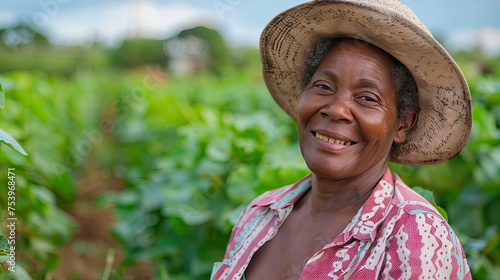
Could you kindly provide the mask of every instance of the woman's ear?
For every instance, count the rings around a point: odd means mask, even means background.
[[[394,142],[399,144],[400,143],[404,142],[406,140],[406,136],[407,134],[415,124],[417,122],[419,114],[420,109],[416,108],[415,110],[403,117],[399,120],[399,126],[397,131],[394,137]]]

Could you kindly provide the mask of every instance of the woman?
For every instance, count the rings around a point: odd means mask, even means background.
[[[398,176],[389,170],[389,161],[412,165],[419,165],[444,162],[454,156],[464,147],[471,130],[470,96],[464,77],[452,59],[408,8],[396,0],[370,1],[343,0],[339,1],[312,1],[287,10],[272,20],[263,32],[261,39],[261,52],[266,83],[275,100],[297,123],[302,154],[312,174],[289,186],[270,191],[257,198],[244,210],[235,226],[223,261],[214,266],[211,279],[471,279],[469,268],[460,242],[448,224],[428,202],[405,185]]]

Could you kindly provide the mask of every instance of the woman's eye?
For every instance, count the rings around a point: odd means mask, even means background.
[[[330,86],[330,85],[323,83],[317,83],[319,84],[315,84],[315,87],[320,89],[323,90],[331,91],[332,90]]]
[[[360,102],[367,104],[372,104],[379,103],[379,99],[375,96],[370,94],[365,94],[367,95],[361,95],[357,98],[361,101]]]
[[[372,102],[377,102],[377,99],[374,98],[370,96],[364,96],[361,98],[365,101]]]

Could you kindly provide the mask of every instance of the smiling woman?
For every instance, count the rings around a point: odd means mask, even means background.
[[[397,0],[385,0],[365,2],[357,0],[313,1],[292,8],[275,17],[262,33],[261,45],[264,79],[274,99],[297,123],[302,154],[312,174],[291,185],[267,192],[255,199],[241,214],[233,230],[224,259],[213,267],[212,279],[409,279],[472,279],[461,244],[449,225],[432,205],[408,187],[389,167],[389,161],[411,165],[421,165],[444,162],[458,154],[468,139],[471,127],[471,107],[468,87],[458,66],[411,11]]]
[[[316,174],[323,174],[327,176],[334,176],[364,178],[371,173],[374,177],[369,184],[357,184],[353,187],[372,187],[383,174],[389,161],[391,145],[403,142],[409,129],[413,126],[418,108],[416,103],[411,113],[398,119],[397,98],[398,94],[391,76],[392,71],[395,67],[395,59],[377,47],[354,40],[345,39],[333,46],[323,59],[299,98],[298,107],[298,124],[301,148],[306,162],[311,170]],[[352,143],[347,149],[340,141]],[[337,163],[342,162],[340,167]]]

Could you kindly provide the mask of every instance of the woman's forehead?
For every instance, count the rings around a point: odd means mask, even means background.
[[[361,46],[351,41],[347,41],[347,42],[335,45],[324,55],[320,63],[314,73],[334,71],[333,75],[340,75],[340,73],[334,73],[342,70],[344,75],[348,73],[363,74],[370,76],[377,77],[377,79],[387,80],[391,80],[391,69],[395,67],[395,61],[387,53],[373,45],[369,44]],[[357,77],[361,79],[363,77]]]

